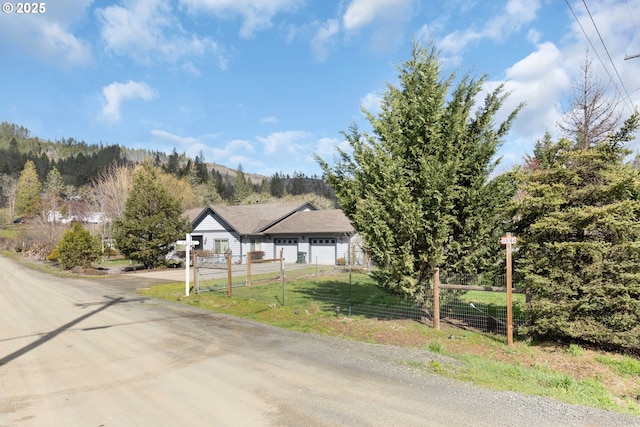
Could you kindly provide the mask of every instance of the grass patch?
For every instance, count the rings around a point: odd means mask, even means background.
[[[601,355],[596,357],[596,360],[612,369],[619,374],[625,377],[638,377],[640,380],[640,361],[628,356],[619,356]]]
[[[0,238],[5,238],[13,240],[17,239],[19,236],[19,230],[15,229],[0,229]]]
[[[368,342],[417,347],[452,358],[452,362],[438,360],[425,364],[407,361],[407,365],[459,380],[468,381],[485,388],[512,391],[543,396],[574,404],[584,405],[636,415],[640,415],[637,378],[640,374],[640,360],[584,349],[579,346],[540,345],[519,341],[509,348],[504,336],[451,328],[438,331],[413,319],[352,315],[341,301],[350,300],[354,305],[391,306],[402,303],[402,299],[377,287],[373,280],[366,274],[327,274],[319,276],[296,277],[288,273],[283,294],[282,282],[268,274],[264,278],[252,277],[254,283],[260,281],[260,285],[235,287],[231,299],[226,295],[226,279],[216,281],[221,290],[184,296],[184,283],[154,286],[144,291],[144,295],[180,302],[301,332],[322,334]],[[459,299],[496,307],[504,305],[500,299],[505,294],[473,291],[465,294]],[[518,299],[524,304],[524,295],[513,295]],[[234,278],[234,282],[244,282],[244,278]]]
[[[429,351],[435,353],[439,354],[443,354],[445,352],[445,348],[443,344],[439,342],[431,342],[433,343],[429,343],[427,347]]]
[[[106,258],[106,257],[101,260],[100,265],[101,266],[107,268],[111,268],[122,267],[127,266],[132,264],[131,261],[122,257],[116,257]]]
[[[578,356],[582,355],[586,352],[585,351],[581,346],[574,344],[570,344],[568,348],[564,350],[566,354],[572,356]]]

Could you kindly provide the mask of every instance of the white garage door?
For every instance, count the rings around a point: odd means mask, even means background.
[[[326,265],[336,265],[336,238],[314,238],[310,239],[311,247],[310,245],[311,256],[308,262]]]
[[[281,249],[283,250],[283,255],[285,262],[289,263],[293,263],[297,261],[298,251],[298,239],[289,239],[279,238],[275,240],[275,254],[274,258],[279,258]]]

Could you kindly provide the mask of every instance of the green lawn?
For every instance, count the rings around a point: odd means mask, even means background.
[[[591,406],[640,416],[640,362],[631,358],[583,348],[576,345],[565,347],[554,344],[539,345],[521,340],[507,347],[505,337],[446,327],[436,331],[430,325],[396,318],[390,320],[361,316],[346,316],[344,311],[336,311],[336,301],[350,298],[353,303],[391,305],[402,302],[401,298],[390,294],[379,288],[367,274],[329,274],[317,276],[294,277],[287,274],[284,290],[284,301],[282,282],[274,278],[272,274],[253,276],[254,286],[234,286],[232,297],[227,296],[225,278],[209,284],[218,290],[184,296],[184,283],[154,286],[141,292],[148,296],[175,301],[302,332],[323,334],[376,343],[416,346],[449,356],[453,362],[432,362],[425,365],[407,360],[407,365],[445,376],[471,382],[482,387],[544,396],[571,403]],[[457,297],[459,302],[467,305],[471,302],[478,306],[504,308],[507,296],[503,293],[471,291]],[[514,305],[521,308],[524,303],[524,295],[514,294]],[[234,283],[245,283],[245,278],[234,278]]]

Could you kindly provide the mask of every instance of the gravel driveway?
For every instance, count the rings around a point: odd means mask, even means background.
[[[506,392],[487,391],[413,369],[411,365],[441,358],[422,350],[373,345],[288,331],[183,305],[141,298],[130,289],[147,285],[142,278],[111,277],[92,280],[59,278],[28,270],[0,256],[0,426],[333,426],[342,425],[375,426],[640,426],[638,418]]]

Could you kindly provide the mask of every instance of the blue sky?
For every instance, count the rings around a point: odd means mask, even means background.
[[[408,0],[124,0],[52,0],[44,3],[44,14],[16,14],[17,2],[9,1],[14,11],[0,15],[0,120],[27,126],[35,136],[52,140],[71,137],[91,143],[119,144],[128,147],[170,152],[174,148],[193,157],[202,151],[206,161],[236,167],[241,164],[246,172],[271,175],[275,172],[321,174],[312,156],[315,151],[331,162],[335,146],[345,146],[340,132],[355,123],[366,130],[367,123],[359,107],[374,111],[387,83],[396,82],[396,65],[408,59],[412,40],[433,41],[441,52],[444,73],[468,71],[488,75],[487,90],[504,81],[512,94],[504,112],[523,101],[528,102],[502,146],[503,170],[517,164],[547,129],[555,135],[558,112],[571,94],[571,87],[589,48],[593,57],[593,68],[610,90],[631,95],[620,106],[626,116],[640,101],[640,59],[623,59],[640,53],[640,2],[633,0],[525,0],[493,1],[471,0],[430,1]]]

